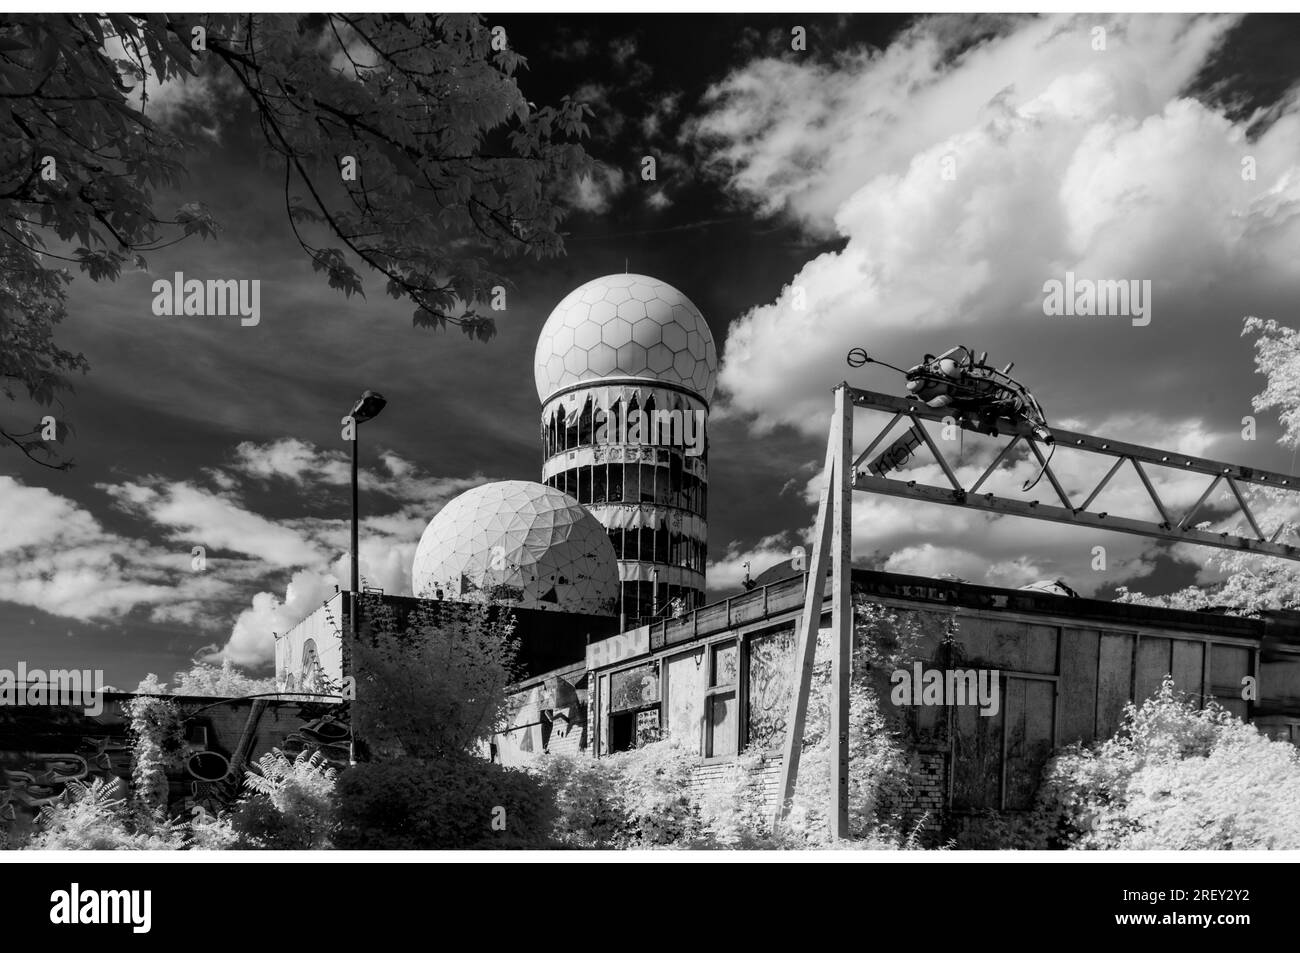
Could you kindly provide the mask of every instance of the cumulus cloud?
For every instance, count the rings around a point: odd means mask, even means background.
[[[275,525],[298,541],[301,558],[290,563],[295,572],[281,594],[278,588],[259,591],[239,615],[225,644],[211,654],[212,659],[228,658],[240,665],[264,664],[273,658],[274,644],[271,632],[284,632],[317,606],[351,576],[348,548],[349,521],[345,518],[303,517],[278,521]],[[363,585],[399,595],[411,594],[410,567],[419,539],[429,520],[451,498],[483,481],[483,477],[445,478],[427,474],[394,452],[383,450],[378,454],[382,469],[363,469],[359,478],[363,491],[398,502],[396,508],[382,507],[364,514],[359,543],[359,572]],[[298,441],[278,441],[274,444],[240,445],[238,470],[270,482],[283,481],[306,490],[339,483],[338,462],[342,454]]]
[[[265,664],[274,656],[273,632],[283,632],[319,605],[349,573],[349,519],[341,497],[337,516],[268,517],[247,499],[279,490],[291,490],[295,499],[329,494],[351,479],[345,454],[291,438],[263,444],[241,443],[223,465],[204,470],[202,480],[172,480],[151,474],[96,486],[139,528],[135,533],[109,531],[78,503],[46,490],[0,476],[0,578],[0,599],[36,607],[52,614],[84,621],[106,621],[140,610],[154,621],[228,633],[223,643],[211,645],[209,657],[249,665]],[[361,486],[373,495],[362,525],[359,568],[364,584],[397,594],[410,593],[410,563],[426,523],[451,497],[483,481],[481,477],[445,478],[428,475],[393,451],[380,450],[378,468],[361,470]],[[195,546],[203,547],[204,566],[194,566]]]
[[[250,667],[263,664],[274,658],[274,636],[285,632],[313,611],[334,594],[340,580],[333,575],[307,570],[300,570],[294,574],[286,587],[283,598],[271,592],[260,592],[253,597],[251,605],[237,616],[226,644],[206,655],[204,660],[218,662],[228,659],[236,664]]]
[[[1088,16],[981,20],[946,17],[921,21],[883,51],[853,51],[830,61],[759,59],[721,80],[686,133],[736,197],[766,214],[793,219],[813,238],[838,238],[841,246],[806,261],[774,300],[743,313],[729,328],[719,377],[727,417],[744,418],[757,433],[784,426],[815,439],[827,433],[829,387],[847,376],[857,385],[899,394],[900,380],[875,366],[850,375],[843,357],[855,345],[904,366],[958,343],[989,350],[999,364],[1011,359],[1057,425],[1229,459],[1245,455],[1236,427],[1249,406],[1250,364],[1238,336],[1244,314],[1291,316],[1300,287],[1300,109],[1294,95],[1244,120],[1186,94],[1237,21],[1230,16]],[[1009,583],[1062,575],[1081,592],[1150,571],[1156,544],[1134,537],[999,518],[959,509],[859,495],[854,512],[856,555],[879,554],[890,568]],[[1044,314],[1044,284],[1069,272],[1083,278],[1151,281],[1152,325],[1137,328],[1127,317],[1067,318]],[[1155,513],[1134,473],[1104,491],[1094,508]],[[1190,506],[1203,485],[1151,471],[1169,505]],[[1110,461],[1074,460],[1063,450],[1053,465],[1073,487]],[[1037,467],[1023,458],[1008,470],[1002,490],[1013,496]],[[962,479],[972,480],[992,452],[970,448]],[[917,463],[908,477],[946,486],[937,466]],[[1093,545],[1107,547],[1107,570],[1091,569]],[[1239,374],[1225,373],[1225,362],[1240,360]],[[1054,500],[1044,480],[1038,498]]]
[[[391,450],[379,450],[380,469],[362,468],[359,481],[364,492],[397,503],[370,508],[363,516],[359,545],[359,572],[363,585],[399,595],[411,594],[410,567],[418,542],[429,520],[454,496],[485,481],[481,476],[449,478],[429,475]],[[226,642],[209,656],[214,660],[228,658],[240,665],[264,664],[274,657],[273,631],[282,633],[310,612],[351,576],[348,551],[349,519],[303,517],[277,521],[275,525],[298,540],[303,558],[291,563],[294,572],[281,594],[279,588],[259,590],[237,618]],[[282,440],[267,444],[242,444],[236,451],[237,462],[229,469],[270,484],[285,483],[303,490],[341,485],[350,480],[342,451],[326,450],[298,440]]]
[[[236,475],[271,487],[282,481],[296,488],[316,487],[322,488],[351,486],[350,459],[346,451],[322,448],[297,438],[282,438],[262,444],[243,442],[236,447],[233,460],[224,470],[214,471],[213,480],[225,491],[233,488],[232,480]],[[409,503],[425,503],[442,500],[482,482],[482,477],[442,478],[423,473],[411,462],[390,449],[382,449],[377,453],[382,469],[363,467],[359,470],[359,485],[364,492],[381,494],[392,499]]]
[[[1039,99],[1059,77],[1103,73],[1112,77],[1130,104],[1146,112],[1157,110],[1189,82],[1234,23],[1234,18],[1063,16],[1037,18],[937,17],[919,21],[883,50],[849,50],[824,63],[806,58],[758,58],[712,87],[704,98],[708,110],[688,123],[683,136],[706,147],[707,163],[738,193],[756,202],[766,212],[785,212],[825,234],[833,234],[833,222],[844,201],[877,175],[904,173],[916,157],[938,143],[973,130],[981,121]],[[1100,25],[1108,31],[1105,51],[1094,50],[1092,29]]]
[[[825,385],[844,376],[843,354],[863,343],[900,360],[950,343],[953,334],[1008,343],[1026,374],[1052,361],[1067,343],[1087,334],[1093,354],[1109,354],[1128,345],[1115,335],[1140,333],[1123,319],[1048,319],[1042,312],[1044,282],[1071,271],[1082,277],[1152,280],[1155,322],[1169,333],[1232,329],[1249,301],[1275,313],[1300,290],[1300,268],[1291,252],[1300,236],[1300,115],[1287,109],[1258,138],[1208,105],[1178,95],[1211,56],[1230,18],[1134,17],[1112,20],[1104,53],[1089,46],[1089,18],[1036,20],[954,57],[941,36],[921,25],[882,54],[860,53],[832,65],[762,60],[732,76],[715,90],[712,110],[694,125],[696,139],[711,146],[712,161],[734,167],[728,181],[738,194],[844,240],[844,248],[815,257],[794,274],[778,299],[745,313],[730,327],[719,381],[736,409],[749,414],[759,429],[787,423],[812,434],[825,426]],[[1256,179],[1242,179],[1243,158],[1255,162]],[[1056,386],[1082,391],[1082,373]],[[1112,369],[1095,367],[1093,383],[1109,379]],[[1211,344],[1201,363],[1220,357]]]
[[[172,482],[153,477],[150,481],[98,486],[124,510],[163,529],[171,540],[235,553],[261,561],[271,566],[284,568],[318,561],[322,556],[320,550],[289,527],[251,512],[231,498],[184,481]]]
[[[6,527],[0,535],[0,600],[30,606],[51,614],[84,621],[118,619],[138,606],[153,607],[155,619],[185,615],[183,606],[206,594],[213,597],[226,588],[225,582],[186,577],[190,557],[189,550],[170,549],[108,531],[89,512],[71,500],[40,487],[28,486],[11,477],[0,475],[0,524]]]
[[[278,478],[300,486],[309,478],[314,482],[345,486],[350,480],[350,463],[343,451],[324,451],[305,441],[295,438],[283,438],[263,444],[244,442],[235,447],[234,459],[229,469],[244,476],[266,481]]]

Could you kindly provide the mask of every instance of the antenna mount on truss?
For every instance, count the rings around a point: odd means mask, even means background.
[[[933,409],[947,411],[962,428],[997,437],[1005,420],[1024,422],[1039,441],[1049,446],[1048,461],[1054,451],[1055,439],[1039,403],[1027,387],[1009,375],[1014,363],[1009,363],[1000,370],[988,364],[988,351],[977,356],[971,348],[958,345],[937,356],[927,353],[920,363],[905,371],[893,365],[873,358],[862,348],[851,348],[846,358],[850,367],[860,367],[868,363],[876,363],[904,374],[909,396]],[[921,444],[915,434],[906,435],[885,451],[878,462],[887,470],[896,468]],[[1021,486],[1024,492],[1031,490],[1045,474],[1045,464],[1035,478]]]

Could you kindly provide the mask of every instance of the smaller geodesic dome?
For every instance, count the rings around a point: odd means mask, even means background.
[[[431,520],[418,545],[412,567],[412,588],[417,597],[477,602],[496,602],[526,608],[596,615],[617,615],[619,588],[616,553],[604,527],[578,501],[559,490],[529,481],[503,481],[476,487],[453,499]]]

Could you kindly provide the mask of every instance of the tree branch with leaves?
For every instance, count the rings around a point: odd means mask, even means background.
[[[569,189],[591,166],[579,140],[587,134],[584,106],[565,97],[558,106],[537,106],[527,100],[515,76],[527,63],[482,17],[464,14],[152,14],[9,15],[0,19],[0,383],[7,398],[48,406],[88,367],[86,359],[56,346],[52,329],[64,316],[72,266],[94,281],[116,280],[126,268],[147,269],[146,254],[191,237],[218,238],[218,219],[204,203],[189,200],[167,214],[158,209],[158,193],[183,187],[188,156],[203,145],[196,130],[241,121],[251,111],[268,171],[282,184],[286,214],[296,241],[332,288],[364,296],[364,273],[376,273],[388,295],[411,302],[415,326],[443,329],[454,325],[475,340],[490,340],[496,325],[482,307],[498,287],[510,287],[501,265],[513,256],[547,257],[563,251],[560,228]],[[212,94],[187,104],[191,121],[163,122],[152,115],[150,89],[164,84],[204,84]],[[0,425],[0,438],[38,462],[63,467],[43,430]]]

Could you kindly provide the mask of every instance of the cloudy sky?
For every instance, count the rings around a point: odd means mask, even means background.
[[[1259,416],[1256,441],[1242,440],[1242,420],[1262,385],[1240,327],[1247,314],[1300,325],[1300,21],[1293,17],[1090,16],[1070,17],[553,16],[497,18],[529,63],[520,85],[539,104],[572,93],[590,104],[595,176],[574,188],[565,257],[520,267],[496,340],[483,344],[410,326],[409,306],[391,301],[372,278],[368,297],[344,299],[312,272],[279,209],[277,176],[260,167],[239,116],[212,116],[209,149],[193,161],[179,198],[207,201],[224,227],[219,239],[174,246],[110,286],[76,280],[61,343],[86,354],[92,368],[68,402],[75,470],[54,474],[0,453],[0,626],[7,656],[34,665],[100,667],[119,686],[220,653],[256,670],[272,657],[272,640],[346,579],[348,460],[337,422],[364,387],[382,390],[391,405],[364,429],[362,574],[372,586],[409,593],[409,563],[424,525],[450,497],[484,480],[540,477],[532,348],[550,309],[576,284],[626,267],[670,281],[695,301],[710,322],[723,362],[711,428],[710,585],[716,596],[735,590],[746,559],[759,571],[806,538],[823,451],[831,387],[840,380],[897,394],[901,381],[883,368],[847,369],[843,354],[856,345],[900,365],[960,343],[1015,365],[1056,425],[1293,472],[1275,418]],[[1162,592],[1209,575],[1203,553],[1142,540],[863,496],[855,502],[855,555],[867,565],[1009,585],[1059,576],[1084,593],[1109,598],[1117,585]],[[154,317],[151,282],[176,271],[262,280],[260,325]],[[1151,281],[1151,322],[1044,315],[1043,283],[1066,276]],[[1136,479],[1117,483],[1097,508],[1146,516]],[[959,449],[965,473],[991,458],[991,444],[969,437]],[[1068,485],[1082,485],[1096,465],[1057,455]],[[1158,480],[1172,503],[1195,500],[1200,485]],[[939,483],[937,468],[919,460],[908,477]],[[657,157],[657,181],[640,179],[643,156]],[[807,50],[791,50],[792,27],[807,28]],[[1008,491],[1033,468],[1020,461],[1004,483]],[[192,571],[193,546],[207,552],[205,571]],[[1097,544],[1107,547],[1106,569],[1092,568]],[[172,93],[201,102],[202,89]]]

